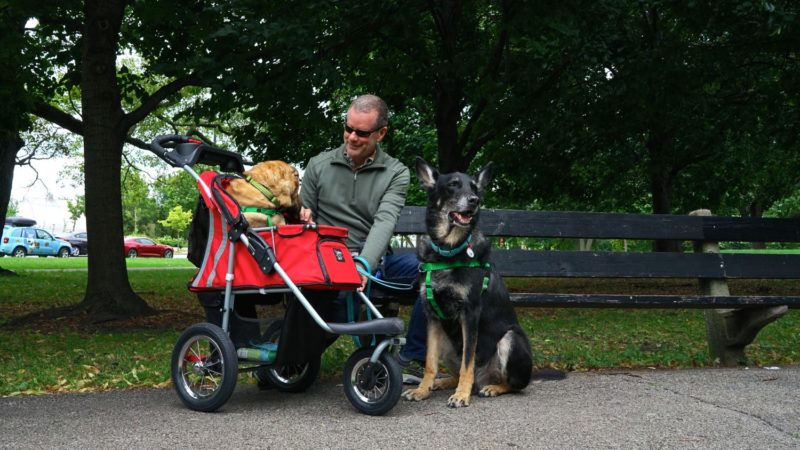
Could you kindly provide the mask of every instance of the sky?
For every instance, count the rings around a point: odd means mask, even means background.
[[[11,200],[17,202],[18,215],[24,217],[36,220],[38,226],[54,233],[86,230],[85,220],[83,216],[75,223],[74,228],[67,207],[67,199],[74,200],[81,192],[65,183],[60,183],[59,178],[60,169],[70,160],[63,158],[58,158],[51,160],[41,160],[32,162],[34,168],[38,171],[40,180],[36,181],[36,172],[28,166],[19,166],[15,168],[11,194]]]
[[[11,200],[17,202],[18,215],[24,217],[36,220],[38,227],[43,228],[53,233],[85,231],[87,226],[83,215],[73,226],[67,206],[67,200],[73,200],[82,193],[82,188],[77,189],[59,180],[60,172],[63,167],[74,162],[68,158],[56,158],[49,160],[38,160],[31,162],[36,171],[26,166],[16,166],[14,174],[11,195]],[[37,170],[39,179],[35,180]],[[302,176],[303,170],[298,168]]]

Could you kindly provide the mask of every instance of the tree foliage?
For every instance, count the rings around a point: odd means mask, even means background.
[[[70,220],[72,221],[72,231],[75,231],[75,224],[79,218],[85,214],[85,195],[79,195],[74,199],[67,199],[67,206],[69,213]]]
[[[178,206],[189,212],[197,195],[188,177],[170,176],[148,181],[124,171],[123,157],[135,164],[136,157],[123,151],[125,142],[143,148],[158,132],[196,133],[243,152],[253,159],[282,159],[302,164],[319,151],[341,143],[341,122],[348,102],[357,94],[371,91],[385,98],[393,111],[385,147],[409,165],[420,154],[444,171],[473,170],[494,159],[497,173],[488,200],[497,206],[667,213],[684,213],[700,207],[758,215],[773,205],[781,212],[798,185],[798,113],[800,26],[796,1],[697,2],[597,0],[535,1],[431,0],[265,2],[261,0],[194,1],[48,0],[37,2],[10,0],[0,5],[2,82],[0,90],[7,99],[0,138],[0,173],[7,184],[9,152],[17,153],[29,111],[83,137],[87,225],[93,248],[115,248],[130,225],[137,231],[140,214],[152,214],[151,224]],[[92,254],[86,309],[111,315],[150,312],[128,286],[123,256],[112,251]],[[122,185],[131,181],[142,198],[123,198]],[[7,207],[9,185],[0,182],[0,213]],[[412,189],[410,202],[421,202],[421,193]],[[157,184],[155,199],[145,186]],[[32,16],[38,25],[23,29]],[[353,11],[368,12],[353,20]]]
[[[169,230],[171,231],[171,236],[176,237],[183,237],[184,232],[188,229],[192,219],[192,211],[184,211],[180,205],[177,205],[169,211],[167,218],[159,221],[159,223]]]

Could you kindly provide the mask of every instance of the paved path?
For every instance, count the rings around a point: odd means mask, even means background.
[[[456,410],[445,407],[447,392],[437,392],[427,402],[413,403],[402,400],[384,417],[368,417],[357,412],[346,399],[339,384],[321,381],[300,395],[257,390],[254,385],[240,384],[230,401],[215,413],[196,413],[184,408],[172,390],[135,390],[93,394],[77,394],[0,398],[0,448],[104,448],[314,448],[414,449],[419,448],[495,449],[512,448],[556,449],[573,448],[715,448],[726,449],[765,448],[775,449],[800,448],[800,366],[776,369],[722,369],[573,373],[565,380],[533,384],[524,393],[492,399],[475,398],[471,407]]]

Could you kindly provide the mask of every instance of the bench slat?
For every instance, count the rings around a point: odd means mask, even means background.
[[[800,296],[730,296],[724,297],[681,295],[622,295],[600,294],[559,294],[537,293],[510,293],[511,301],[515,306],[534,307],[574,307],[601,308],[606,307],[623,308],[685,308],[689,309],[698,308],[748,308],[785,305],[794,309],[800,308]]]
[[[800,279],[800,255],[679,253],[652,253],[524,250],[518,249],[507,250],[493,249],[491,258],[501,276],[516,277],[612,278],[740,278],[763,279]],[[416,250],[404,248],[393,250],[397,253],[412,252]]]
[[[608,252],[546,251],[524,250],[494,250],[492,256],[498,270],[503,276],[532,277],[623,278],[720,278],[793,279],[800,278],[800,255],[735,254],[685,253],[642,253]]]
[[[488,236],[580,238],[648,240],[667,239],[676,240],[758,242],[800,242],[800,219],[776,219],[675,215],[656,215],[609,213],[533,211],[514,210],[482,209],[479,227]],[[400,234],[420,234],[425,232],[425,209],[421,207],[406,206],[401,212],[395,231]]]
[[[730,241],[753,242],[800,242],[800,219],[750,218],[712,217],[703,217],[703,232],[705,240],[720,242]]]
[[[612,277],[643,278],[719,278],[723,276],[720,257],[714,254],[672,253],[583,252],[573,251],[542,251],[513,249],[515,250],[493,250],[492,259],[497,269],[503,276],[525,277],[566,277],[589,278]]]

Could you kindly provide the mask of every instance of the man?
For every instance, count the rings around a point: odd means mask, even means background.
[[[400,211],[404,205],[410,177],[408,168],[399,161],[381,150],[377,144],[386,136],[388,129],[388,108],[383,100],[373,95],[362,95],[353,101],[348,110],[344,125],[344,144],[337,149],[326,151],[312,158],[306,167],[302,182],[301,196],[305,207],[301,211],[301,220],[349,228],[348,247],[359,254],[374,270],[387,249]],[[362,282],[366,283],[366,277],[362,275]]]
[[[367,269],[374,273],[383,259],[381,270],[384,280],[411,284],[418,276],[418,260],[414,254],[386,255],[400,211],[404,205],[410,179],[408,168],[398,160],[385,153],[379,145],[388,132],[388,108],[382,98],[368,94],[357,97],[349,106],[343,126],[343,145],[336,149],[323,152],[309,160],[303,176],[301,194],[304,206],[300,216],[303,221],[349,228],[347,244],[350,251],[364,259],[368,265]],[[414,360],[414,370],[424,365],[426,322],[420,305],[415,305],[409,325],[407,344],[401,352],[401,365],[408,366]],[[340,305],[328,315],[335,321],[344,321],[345,308]],[[362,290],[368,278],[362,275]]]

